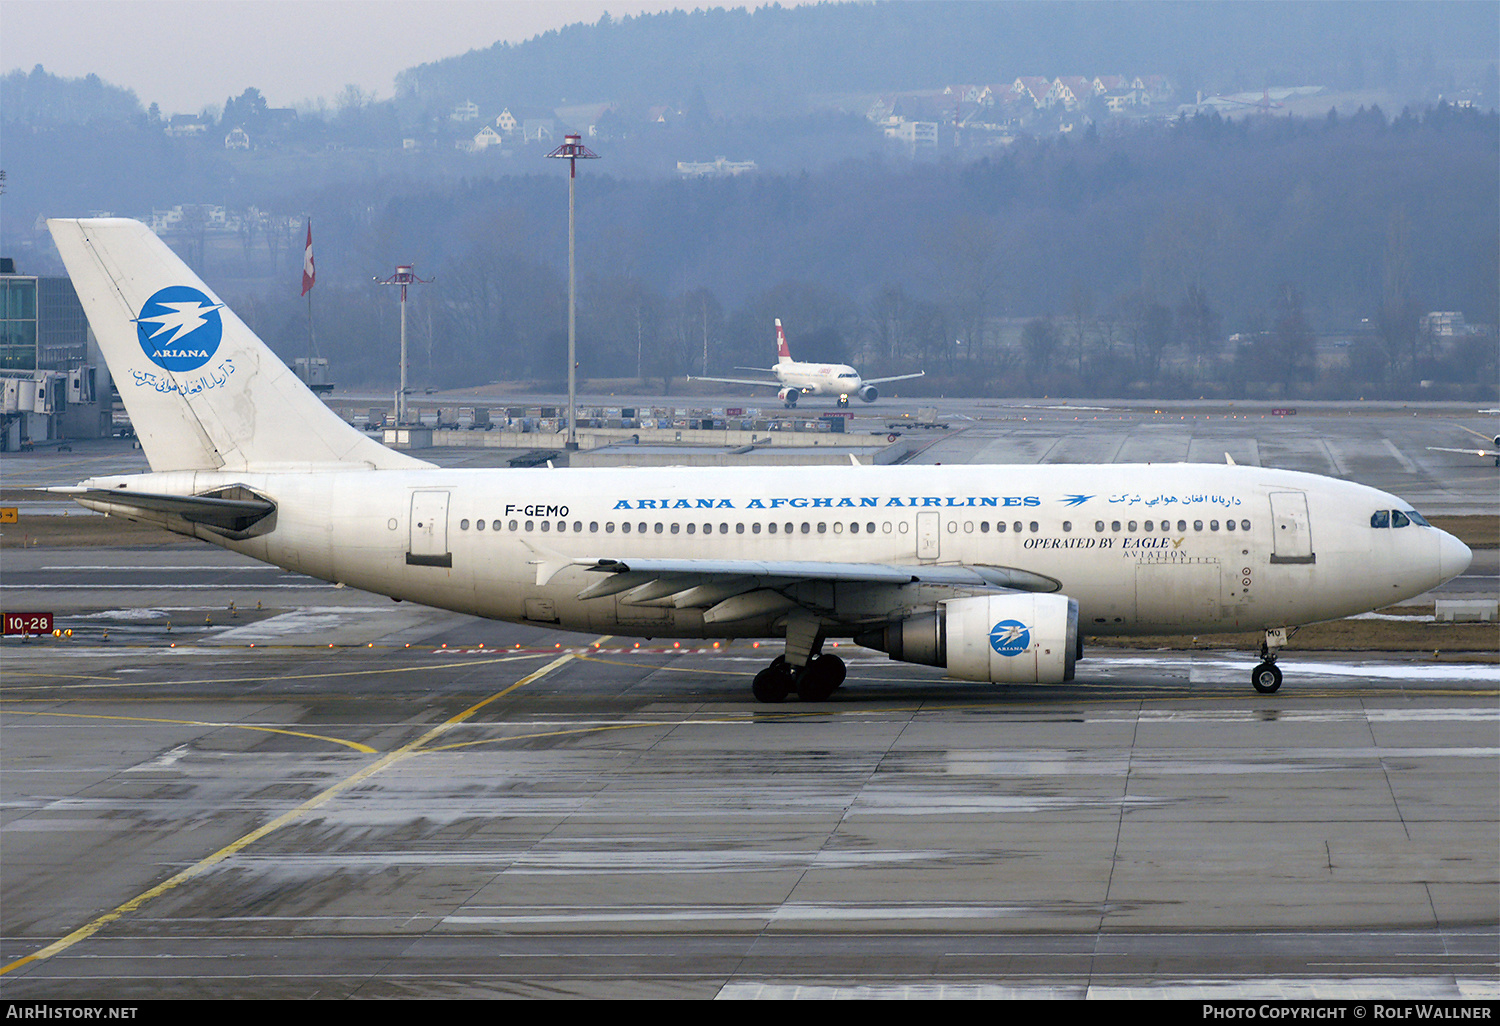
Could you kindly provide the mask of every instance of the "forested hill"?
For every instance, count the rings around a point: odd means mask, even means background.
[[[729,117],[766,104],[786,108],[817,94],[935,88],[947,84],[1008,82],[1020,75],[1167,73],[1185,90],[1235,91],[1286,82],[1318,82],[1344,88],[1363,88],[1454,59],[1493,63],[1500,48],[1500,27],[1489,2],[1393,3],[1236,0],[1208,3],[929,0],[925,2],[846,3],[677,11],[573,25],[518,44],[501,43],[407,70],[397,80],[398,98],[429,108],[484,97],[515,104],[683,102],[701,88],[707,103]]]

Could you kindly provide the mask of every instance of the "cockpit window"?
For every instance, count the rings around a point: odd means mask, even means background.
[[[1381,510],[1373,513],[1370,522],[1372,528],[1402,528],[1412,525],[1427,527],[1431,526],[1420,514],[1413,510]]]

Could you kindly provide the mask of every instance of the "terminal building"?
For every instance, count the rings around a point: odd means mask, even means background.
[[[19,451],[38,442],[109,436],[113,426],[112,382],[70,279],[17,274],[12,258],[0,258],[0,451]]]

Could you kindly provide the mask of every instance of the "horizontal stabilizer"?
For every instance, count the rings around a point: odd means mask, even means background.
[[[269,500],[258,498],[224,498],[209,496],[187,496],[111,489],[76,487],[72,488],[53,488],[48,491],[67,495],[87,507],[102,512],[120,512],[127,515],[132,511],[172,514],[193,523],[228,531],[244,531],[275,511],[276,505]]]

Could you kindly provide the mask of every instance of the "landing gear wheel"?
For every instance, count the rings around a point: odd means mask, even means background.
[[[800,674],[796,687],[801,701],[819,702],[826,701],[843,682],[847,672],[843,660],[834,655],[820,655],[813,658]]]
[[[770,704],[778,704],[784,702],[790,694],[790,680],[772,668],[767,668],[756,675],[752,685],[753,696],[760,702]]]
[[[1257,692],[1264,694],[1273,694],[1280,688],[1282,681],[1282,674],[1278,667],[1273,662],[1262,662],[1252,671],[1251,682]]]
[[[778,704],[784,702],[793,690],[796,680],[793,669],[782,657],[778,657],[771,665],[756,675],[752,684],[752,692],[758,701],[769,704]]]

